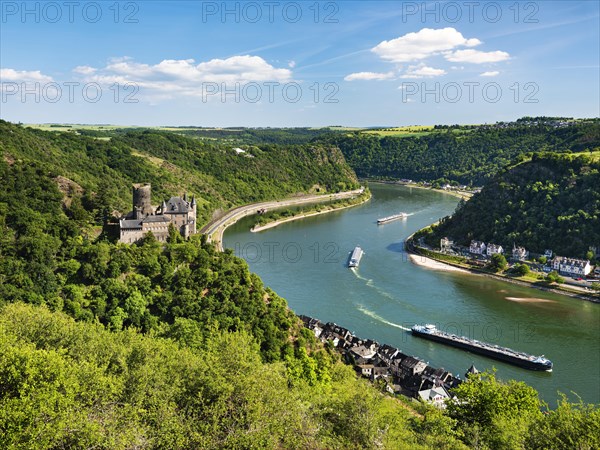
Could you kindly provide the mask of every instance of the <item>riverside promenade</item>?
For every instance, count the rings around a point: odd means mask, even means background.
[[[210,222],[199,231],[207,236],[208,242],[214,242],[219,250],[223,252],[222,240],[223,234],[226,229],[231,226],[244,217],[255,214],[262,209],[268,210],[297,205],[312,203],[319,203],[339,200],[351,198],[360,195],[364,192],[364,186],[359,189],[331,194],[309,195],[300,196],[286,199],[256,203],[241,206],[228,211],[225,215]]]

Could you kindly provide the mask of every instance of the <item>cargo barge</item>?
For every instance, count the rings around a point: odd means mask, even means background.
[[[527,369],[552,372],[553,363],[543,356],[535,356],[503,347],[448,333],[438,330],[435,325],[427,324],[425,325],[415,325],[411,328],[412,334],[421,337],[466,350],[515,365]]]

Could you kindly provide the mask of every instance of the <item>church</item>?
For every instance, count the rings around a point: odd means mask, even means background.
[[[152,233],[159,242],[166,242],[169,234],[169,227],[172,223],[185,239],[196,233],[196,201],[194,196],[189,201],[186,193],[181,197],[172,197],[167,201],[163,201],[160,206],[155,207],[151,206],[151,187],[149,183],[133,184],[133,210],[120,219],[120,243],[134,243],[143,238],[148,232]]]

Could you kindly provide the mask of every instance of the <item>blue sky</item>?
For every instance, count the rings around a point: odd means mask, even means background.
[[[600,117],[600,1],[483,2],[317,1],[211,2],[191,1],[87,2],[15,2],[2,0],[0,23],[0,118],[27,123],[103,123],[129,125],[260,126],[393,126],[417,124],[490,123],[530,115]]]

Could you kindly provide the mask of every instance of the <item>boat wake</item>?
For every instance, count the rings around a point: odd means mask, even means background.
[[[352,269],[352,273],[360,280],[365,281],[365,285],[370,288],[375,290],[378,294],[385,298],[401,305],[406,309],[415,311],[417,309],[413,305],[398,298],[376,285],[375,284],[373,279],[364,277],[359,274],[356,270]]]
[[[393,327],[401,329],[405,331],[410,331],[411,329],[387,320],[383,318],[374,312],[366,308],[362,305],[357,305],[357,309],[363,313],[364,314],[380,322]]]
[[[375,290],[381,295],[386,298],[395,301],[396,299],[394,296],[382,289],[375,285],[372,279],[369,279],[366,283],[367,286]]]
[[[358,272],[357,268],[351,268],[351,271],[356,277],[357,278],[368,283],[373,281],[372,279],[366,278],[360,275]]]
[[[366,278],[360,275],[357,271],[353,270],[352,269],[352,273],[359,279],[363,281],[365,281],[366,286],[375,290],[381,295],[391,300],[397,300],[394,296],[380,288],[374,284],[374,280],[371,278]]]

